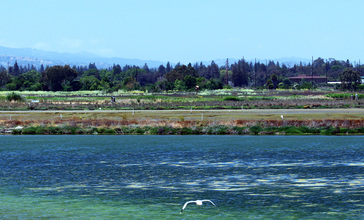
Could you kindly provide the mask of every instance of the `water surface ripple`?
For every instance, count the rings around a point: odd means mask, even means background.
[[[285,219],[289,218],[310,219],[364,219],[364,137],[305,136],[0,136],[0,219],[15,218],[42,218],[103,219],[107,218],[160,219]],[[185,200],[212,199],[219,209],[207,204],[202,206],[189,205],[183,214],[178,214]]]

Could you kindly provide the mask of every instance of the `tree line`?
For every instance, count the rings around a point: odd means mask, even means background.
[[[168,61],[166,65],[161,65],[157,68],[149,68],[146,63],[143,67],[126,65],[122,67],[117,64],[105,69],[98,69],[94,62],[86,66],[80,66],[58,65],[45,67],[42,65],[38,68],[32,65],[21,66],[15,61],[14,65],[7,68],[0,66],[0,90],[57,91],[99,90],[110,92],[121,90],[147,90],[153,92],[157,92],[173,90],[184,91],[194,91],[197,85],[200,90],[207,89],[212,90],[225,88],[238,87],[245,87],[273,89],[305,88],[309,89],[319,86],[311,82],[302,81],[298,84],[293,84],[288,78],[302,74],[326,77],[328,81],[341,81],[341,88],[350,90],[363,89],[360,85],[360,77],[363,73],[362,66],[358,65],[354,66],[349,60],[345,61],[341,61],[333,59],[326,60],[319,58],[310,63],[306,64],[301,63],[290,67],[275,61],[259,62],[249,62],[243,59],[231,64],[226,59],[226,65],[219,66],[213,61],[207,66],[201,62],[199,63],[185,65],[178,63],[173,67]]]

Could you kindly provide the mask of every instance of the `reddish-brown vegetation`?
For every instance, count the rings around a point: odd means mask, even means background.
[[[313,120],[242,120],[220,121],[199,121],[181,120],[177,121],[173,120],[137,120],[133,119],[129,120],[125,119],[121,120],[99,119],[68,119],[64,120],[26,120],[22,121],[16,120],[0,120],[0,127],[7,128],[11,128],[17,126],[31,126],[35,125],[52,126],[58,126],[62,125],[75,126],[84,128],[89,127],[109,127],[132,126],[149,126],[154,127],[163,126],[167,126],[175,128],[189,128],[199,126],[205,127],[223,125],[228,126],[249,127],[257,125],[261,127],[274,127],[293,126],[298,127],[305,126],[314,128],[325,127],[357,128],[364,127],[364,120],[360,119],[325,119],[321,120],[317,119]]]

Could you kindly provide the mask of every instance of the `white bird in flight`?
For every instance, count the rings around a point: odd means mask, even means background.
[[[190,201],[186,202],[182,208],[180,213],[182,214],[182,213],[186,207],[189,203],[197,203],[195,204],[200,206],[203,205],[203,202],[209,202],[216,207],[216,205],[210,200],[197,200],[195,201]]]

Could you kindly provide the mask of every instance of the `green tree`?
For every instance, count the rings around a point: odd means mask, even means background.
[[[0,71],[0,86],[6,85],[10,80],[10,76],[8,75],[6,71]]]
[[[134,90],[140,89],[139,88],[139,84],[136,80],[134,76],[128,76],[124,78],[123,82],[122,82],[125,89],[129,91]]]
[[[274,89],[276,89],[278,85],[279,81],[278,83],[278,78],[276,74],[274,74],[271,76],[271,80],[274,86]]]
[[[22,74],[22,75],[26,81],[33,82],[31,83],[39,82],[41,79],[41,74],[38,72],[34,70],[30,70],[32,71],[29,71],[25,73]]]
[[[40,73],[35,70],[31,70],[31,71],[26,72],[17,77],[17,81],[20,83],[23,83],[18,87],[20,87],[25,90],[35,91],[42,90],[41,79],[42,78],[41,73]]]
[[[206,82],[206,88],[210,90],[222,89],[223,88],[223,84],[221,80],[219,79],[211,78],[210,80]]]
[[[20,70],[17,62],[16,60],[13,67],[13,75],[18,76],[20,74]]]
[[[172,67],[169,62],[167,62],[166,67],[166,73],[170,73],[168,72],[172,71],[173,68]]]
[[[196,78],[197,77],[198,77],[196,70],[189,64],[188,66],[184,65],[179,66],[174,69],[166,74],[165,77],[166,78],[168,82],[172,82],[174,83],[178,78],[178,80],[182,80],[188,75],[189,75]]]
[[[354,90],[355,91],[361,83],[361,78],[359,72],[355,71],[351,69],[346,69],[340,74],[340,78],[341,84],[342,89],[346,90],[350,90],[350,91]]]
[[[101,78],[99,74],[99,73],[98,69],[94,68],[92,68],[84,72],[82,76],[84,77],[87,76],[93,76],[100,80]]]
[[[103,90],[109,90],[113,85],[110,86],[111,83],[108,77],[104,76],[106,77],[103,77],[100,83],[103,88]]]
[[[235,86],[239,87],[248,85],[248,81],[247,66],[245,60],[239,60],[237,64],[232,65],[232,81],[234,85]]]
[[[279,83],[278,87],[282,89],[289,89],[291,87],[292,83],[289,79],[290,78],[284,78],[282,82],[280,83]]]
[[[219,78],[220,74],[220,71],[218,65],[213,61],[212,60],[211,65],[208,66],[204,76],[206,79],[217,78]]]
[[[166,72],[166,68],[162,65],[161,65],[158,67],[158,71],[156,72],[163,74],[167,73]]]
[[[113,70],[112,71],[114,75],[120,74],[122,72],[121,67],[119,64],[115,65],[114,63],[113,68]]]
[[[85,76],[87,77],[82,77],[80,81],[82,87],[80,88],[83,90],[97,90],[97,88],[100,84],[100,81],[94,76]]]
[[[183,91],[187,89],[186,88],[184,81],[176,79],[174,84],[174,88],[179,91]]]
[[[196,86],[196,77],[190,75],[186,75],[184,78],[184,80],[183,80],[187,90],[194,89]]]
[[[270,89],[274,89],[274,85],[271,79],[268,79],[266,83],[267,88]]]
[[[77,72],[68,65],[63,66],[59,65],[58,65],[47,68],[44,73],[44,81],[45,85],[47,85],[50,90],[55,91],[59,91],[63,90],[63,85],[66,85],[68,82],[72,82],[77,76]]]
[[[44,72],[44,65],[42,63],[39,69],[39,72],[42,73]]]
[[[17,84],[13,82],[9,82],[11,83],[6,84],[6,89],[12,91],[18,90],[17,89]]]

